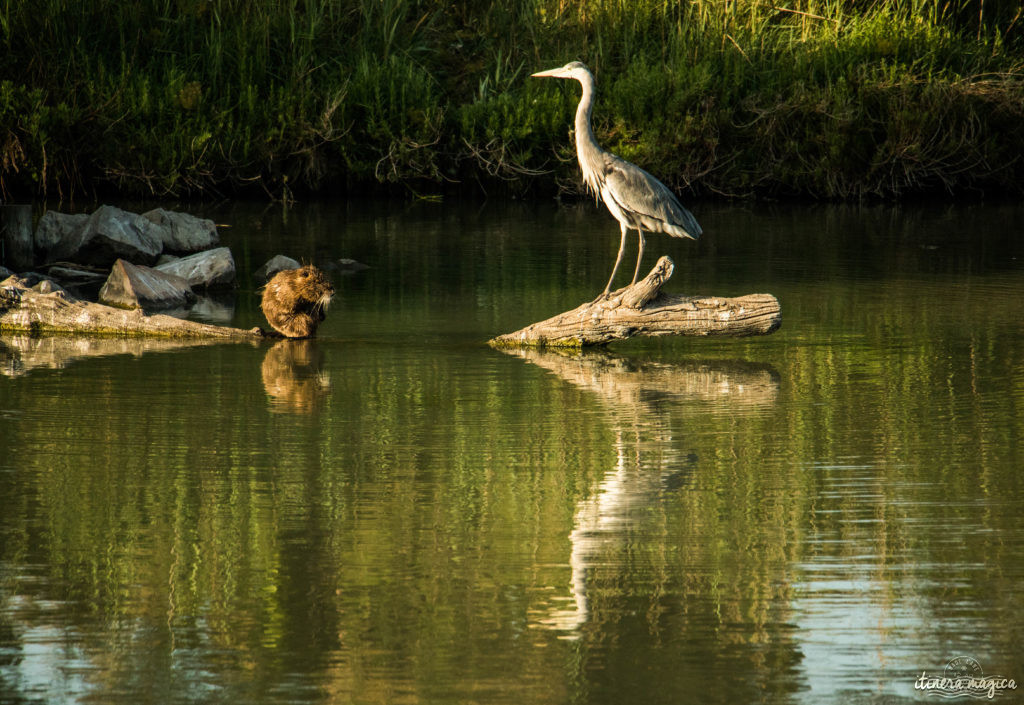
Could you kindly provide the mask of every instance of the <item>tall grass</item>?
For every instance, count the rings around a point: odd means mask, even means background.
[[[382,187],[437,192],[466,185],[579,189],[568,135],[577,87],[527,78],[529,73],[577,58],[587,62],[598,78],[595,130],[606,147],[644,165],[678,188],[706,194],[847,198],[964,191],[1020,193],[1024,186],[1024,71],[1019,9],[1005,0],[942,2],[935,0],[797,0],[785,3],[762,0],[510,0],[500,3],[445,3],[438,0],[144,0],[129,4],[108,0],[0,0],[0,188],[0,195],[72,196],[112,190],[128,195],[163,195],[259,193],[275,198]]]

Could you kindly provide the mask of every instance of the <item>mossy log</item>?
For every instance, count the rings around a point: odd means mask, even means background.
[[[614,292],[606,299],[585,303],[574,309],[528,326],[516,332],[499,336],[489,341],[492,346],[500,348],[528,346],[577,348],[601,345],[638,336],[729,336],[736,337],[771,334],[781,326],[781,312],[778,300],[770,294],[753,294],[732,298],[701,296],[672,296],[661,292],[662,285],[672,276],[673,264],[670,258],[663,256],[643,280]]]
[[[180,319],[167,315],[148,315],[140,310],[125,310],[74,298],[47,280],[30,287],[26,281],[15,275],[0,283],[0,332],[11,331],[37,333],[79,333],[99,335],[142,336],[173,338],[194,338],[247,341],[257,340],[266,337],[261,328],[241,329],[199,323]]]

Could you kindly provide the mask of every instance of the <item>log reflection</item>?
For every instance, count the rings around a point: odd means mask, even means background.
[[[262,382],[271,402],[270,407],[272,411],[310,414],[321,406],[329,390],[329,375],[323,371],[323,353],[315,340],[280,340],[268,350],[261,367]]]
[[[665,400],[726,402],[731,406],[760,406],[774,403],[778,390],[778,375],[770,366],[738,360],[698,361],[670,363],[620,358],[606,351],[581,352],[524,348],[505,351],[552,372],[574,385],[595,392],[599,398],[618,418],[624,413],[643,415],[657,410],[660,402]]]
[[[739,361],[699,361],[680,363],[664,363],[623,359],[605,352],[579,353],[529,349],[507,351],[559,376],[567,382],[595,393],[607,410],[614,437],[616,464],[604,476],[590,495],[577,504],[570,536],[570,595],[545,609],[536,620],[541,627],[563,632],[566,638],[578,638],[591,613],[588,597],[588,577],[622,546],[635,526],[650,517],[651,508],[661,503],[665,494],[687,484],[698,457],[685,449],[675,434],[669,412],[688,402],[724,405],[733,410],[773,405],[779,390],[778,374],[769,366]]]
[[[146,353],[178,351],[188,348],[218,344],[223,344],[224,340],[178,339],[150,337],[101,337],[74,335],[54,335],[36,336],[28,334],[17,333],[0,336],[0,375],[16,378],[36,369],[63,369],[77,361],[89,358],[123,355],[141,356]]]

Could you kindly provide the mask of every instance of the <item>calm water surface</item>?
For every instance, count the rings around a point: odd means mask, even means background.
[[[245,327],[263,323],[250,273],[277,252],[323,265],[344,256],[372,265],[366,272],[332,274],[339,294],[316,341],[223,345],[10,336],[0,343],[0,703],[892,703],[940,701],[913,688],[922,672],[940,675],[953,657],[972,657],[985,672],[1024,681],[1024,322],[1024,207],[697,207],[706,237],[699,243],[651,237],[647,265],[665,253],[677,262],[669,292],[728,295],[770,291],[782,301],[783,329],[754,340],[642,340],[583,355],[492,351],[484,341],[576,305],[601,291],[619,244],[614,220],[593,206],[400,204],[277,207],[193,207],[221,224],[242,276],[237,294],[207,302],[192,316]],[[1024,686],[996,697],[1000,702],[1024,701]]]

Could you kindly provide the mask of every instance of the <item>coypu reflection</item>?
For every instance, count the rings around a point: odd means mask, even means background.
[[[287,411],[301,413],[310,413],[319,407],[325,398],[329,389],[329,376],[322,371],[323,353],[314,340],[280,340],[268,350],[261,367],[262,381],[266,392],[271,398],[270,408],[274,411]]]
[[[778,374],[769,366],[739,361],[702,361],[666,363],[620,358],[604,351],[583,353],[522,349],[509,352],[553,373],[569,383],[594,392],[608,411],[608,422],[614,432],[615,463],[589,495],[577,503],[570,535],[570,596],[545,608],[545,615],[538,620],[541,625],[575,638],[589,617],[588,581],[601,566],[606,566],[627,542],[629,533],[651,516],[651,508],[690,484],[699,457],[681,447],[671,413],[681,403],[694,401],[727,406],[729,410],[773,405],[778,393]]]

